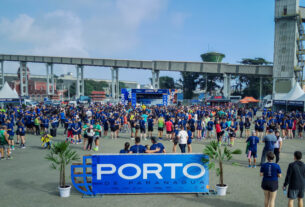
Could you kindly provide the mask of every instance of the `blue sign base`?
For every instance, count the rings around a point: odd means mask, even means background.
[[[208,163],[203,164],[202,159],[209,157],[201,154],[104,154],[102,155],[83,156],[83,163],[71,165],[71,176],[72,182],[76,189],[83,194],[87,195],[108,194],[142,194],[179,193],[209,193],[209,178]]]

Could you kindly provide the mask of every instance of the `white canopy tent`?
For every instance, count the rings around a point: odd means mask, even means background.
[[[9,86],[7,82],[5,82],[4,86],[1,88],[0,93],[0,99],[18,99],[19,97],[16,91],[15,91]]]
[[[305,94],[301,96],[294,101],[304,101],[305,103]]]
[[[294,87],[285,95],[281,97],[278,97],[277,100],[282,100],[291,101],[295,100],[304,95],[305,95],[305,93],[302,89],[298,83],[296,83]]]

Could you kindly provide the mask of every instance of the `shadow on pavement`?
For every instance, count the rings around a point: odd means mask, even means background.
[[[216,196],[200,196],[197,198],[193,198],[176,195],[176,197],[180,198],[181,199],[187,200],[191,202],[196,202],[212,206],[216,206],[233,207],[257,207],[258,205],[244,203],[235,201],[225,200],[225,197],[220,198]]]
[[[13,187],[20,190],[27,190],[45,192],[51,195],[58,195],[58,183],[46,183],[42,185],[40,185],[34,182],[26,182],[23,180],[19,179],[15,179],[7,182],[5,184],[11,187]]]

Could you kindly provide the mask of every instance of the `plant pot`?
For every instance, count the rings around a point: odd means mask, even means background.
[[[60,197],[69,197],[70,195],[71,186],[66,186],[65,188],[59,187],[58,186]]]
[[[217,186],[216,184],[217,195],[221,196],[225,196],[226,194],[227,188],[228,186],[227,185],[221,186],[218,184]]]

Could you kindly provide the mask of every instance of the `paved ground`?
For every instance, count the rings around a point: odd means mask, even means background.
[[[6,160],[0,161],[0,207],[12,207],[27,206],[25,207],[46,206],[85,206],[87,207],[100,205],[105,206],[175,206],[215,206],[238,207],[246,207],[263,206],[263,192],[260,187],[261,179],[259,176],[259,168],[253,169],[248,168],[245,154],[236,156],[234,160],[242,166],[232,166],[228,164],[225,165],[225,182],[229,185],[227,197],[208,196],[210,197],[202,196],[198,197],[193,194],[149,195],[108,195],[101,198],[84,198],[73,188],[71,198],[62,199],[58,195],[58,172],[49,168],[49,163],[45,161],[44,157],[48,150],[41,149],[39,137],[31,135],[27,135],[27,149],[21,149],[17,148],[13,153],[13,160]],[[304,153],[305,140],[285,140],[280,162],[283,173],[285,177],[288,164],[293,160],[293,151],[300,150]],[[103,138],[101,142],[102,147],[100,152],[105,153],[118,152],[122,147],[124,143],[128,139],[126,135],[118,140],[112,140],[108,138]],[[282,190],[279,190],[276,202],[276,206],[287,206],[287,201]],[[204,145],[207,141],[199,143],[194,142],[193,147],[193,152],[202,152]],[[213,170],[210,174],[210,186],[214,187],[218,180]],[[244,151],[245,145],[244,140],[238,139],[234,148],[239,148]],[[89,154],[81,150],[82,145],[73,145],[72,147],[77,150],[80,155]],[[167,151],[171,153],[172,143],[167,141],[163,141]],[[61,129],[58,136],[55,140],[63,140],[64,138]],[[259,157],[261,153],[262,143],[259,146]],[[280,187],[282,185],[284,177],[280,179]],[[149,145],[149,140],[143,143]]]

